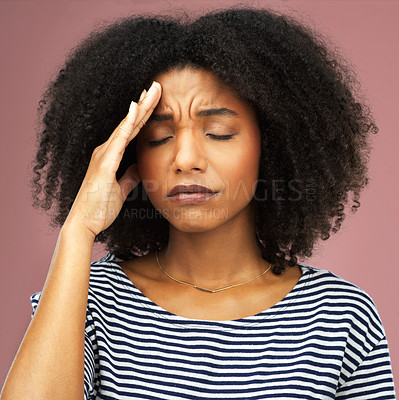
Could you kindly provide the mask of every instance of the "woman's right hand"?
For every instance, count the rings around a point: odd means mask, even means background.
[[[145,123],[159,102],[162,88],[160,84],[154,81],[148,92],[144,90],[137,103],[132,102],[128,113],[111,135],[107,141],[94,149],[87,171],[79,191],[75,199],[64,225],[73,226],[87,230],[95,236],[110,226],[119,213],[128,195],[137,185],[141,181],[136,164],[130,165],[123,176],[117,182],[116,174],[125,150],[130,141],[138,134],[143,125],[142,119]]]

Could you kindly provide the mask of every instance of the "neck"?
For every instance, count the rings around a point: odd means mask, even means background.
[[[252,210],[249,206],[246,210],[227,222],[214,229],[203,232],[183,232],[170,225],[169,240],[167,247],[158,253],[162,268],[175,278],[203,287],[213,288],[225,286],[247,280],[263,272],[270,265],[262,258],[255,231],[255,222]]]

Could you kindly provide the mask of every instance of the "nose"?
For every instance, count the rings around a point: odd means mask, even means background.
[[[172,168],[175,173],[182,173],[205,172],[208,166],[208,161],[203,150],[199,139],[195,137],[195,132],[191,130],[187,130],[178,132],[177,131],[175,153]]]

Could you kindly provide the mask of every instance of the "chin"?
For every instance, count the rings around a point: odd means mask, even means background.
[[[224,224],[229,219],[226,217],[227,211],[225,210],[197,210],[193,208],[189,208],[174,213],[173,217],[165,217],[174,228],[182,232],[193,233],[205,232],[216,228]]]

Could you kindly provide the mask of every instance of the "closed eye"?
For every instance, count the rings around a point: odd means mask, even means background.
[[[223,141],[232,139],[234,135],[232,134],[224,135],[220,135],[208,134],[206,135],[210,137],[214,140],[218,140]],[[164,143],[169,139],[172,137],[166,137],[166,138],[156,141],[149,141],[148,144],[149,146],[154,147],[160,145]]]
[[[148,144],[149,146],[154,147],[162,144],[167,141],[170,137],[166,137],[166,138],[156,141],[149,141]]]
[[[232,139],[234,135],[233,134],[225,135],[220,135],[208,134],[212,139],[217,140],[228,140]]]

